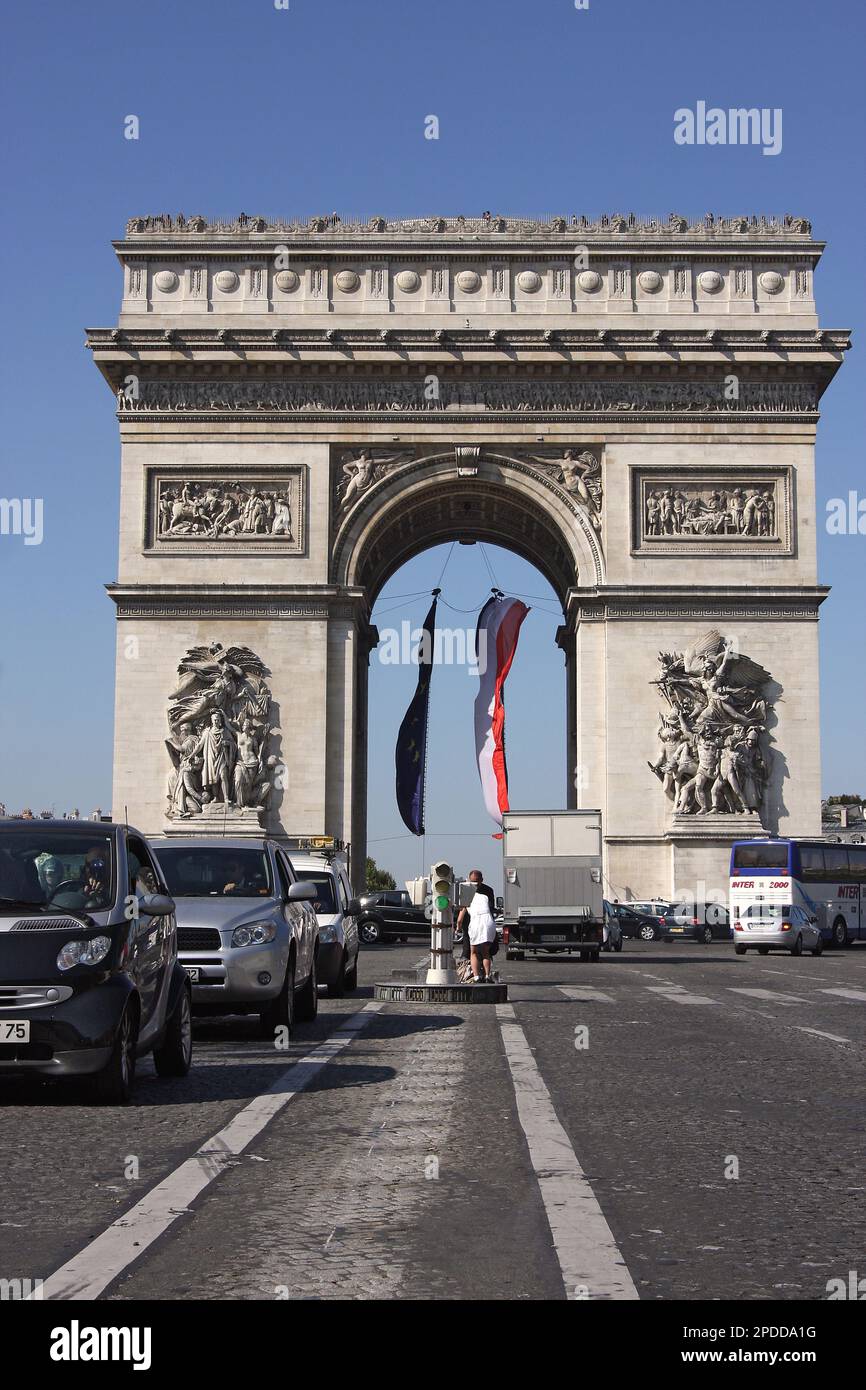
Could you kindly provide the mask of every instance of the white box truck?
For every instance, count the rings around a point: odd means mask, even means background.
[[[602,870],[602,822],[599,810],[572,810],[568,811],[510,811],[503,815],[503,865],[504,899],[503,942],[508,960],[524,960],[526,952],[578,954],[581,960],[597,961],[603,944],[604,922]]]

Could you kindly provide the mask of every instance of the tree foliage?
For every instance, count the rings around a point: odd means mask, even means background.
[[[365,884],[367,891],[392,890],[396,888],[396,882],[393,876],[389,871],[379,868],[372,858],[366,857]]]

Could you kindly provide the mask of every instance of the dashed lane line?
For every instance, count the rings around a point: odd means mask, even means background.
[[[682,986],[674,985],[667,986],[652,986],[646,987],[648,991],[669,1001],[684,1005],[717,1005],[721,1002],[708,996],[689,993]]]
[[[326,1065],[370,1024],[384,1005],[372,1001],[352,1016],[330,1037],[284,1070],[269,1089],[257,1096],[188,1159],[44,1282],[37,1295],[44,1299],[67,1300],[95,1300],[173,1224],[207,1188],[296,1095],[308,1088]]]
[[[801,997],[789,995],[775,990],[769,990],[757,988],[727,987],[731,992],[748,997],[771,1002],[781,1006],[791,1006],[808,1003],[809,1001]]]
[[[587,1299],[637,1300],[639,1295],[599,1204],[559,1120],[523,1030],[510,1003],[495,1006],[514,1089],[519,1121],[523,1130],[549,1225],[568,1300]]]
[[[858,1002],[866,1003],[866,992],[858,989],[850,988],[837,987],[820,989],[819,993],[838,996]]]
[[[568,998],[577,1002],[589,1002],[614,1003],[612,996],[592,986],[556,986]]]
[[[848,1044],[851,1040],[841,1036],[808,1027],[795,1025],[797,1031],[799,1031],[839,1043]]]

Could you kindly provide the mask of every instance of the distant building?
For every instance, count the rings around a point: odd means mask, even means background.
[[[822,802],[822,835],[829,840],[837,842],[860,844],[866,843],[866,802],[862,799],[854,799],[842,805],[835,797]]]

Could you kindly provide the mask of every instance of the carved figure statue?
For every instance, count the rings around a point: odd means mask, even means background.
[[[738,814],[761,811],[770,775],[769,756],[763,745],[770,706],[764,691],[771,677],[763,667],[735,649],[734,641],[712,630],[683,653],[659,653],[661,675],[655,682],[672,709],[658,718],[659,756],[649,764],[678,814]]]
[[[178,727],[177,740],[166,740],[166,746],[172,759],[174,770],[169,779],[168,802],[170,818],[187,818],[194,812],[201,811],[202,799],[201,776],[202,760],[198,753],[198,738],[191,723],[183,723]]]
[[[195,755],[201,758],[202,772],[203,802],[220,800],[228,804],[235,804],[233,794],[233,774],[237,751],[235,740],[230,730],[226,727],[225,718],[221,711],[217,710],[211,714],[209,726],[204,729],[195,747]]]
[[[365,449],[354,459],[350,459],[343,464],[342,472],[346,480],[342,501],[344,507],[348,506],[354,498],[362,493],[373,483],[376,465],[371,452]]]
[[[172,765],[167,791],[167,816],[170,820],[195,818],[216,802],[241,812],[263,809],[271,789],[270,769],[276,764],[276,757],[267,757],[267,745],[273,731],[270,723],[271,695],[264,678],[264,664],[248,647],[224,648],[218,641],[206,647],[191,648],[179,664],[177,683],[169,698],[167,749]]]

